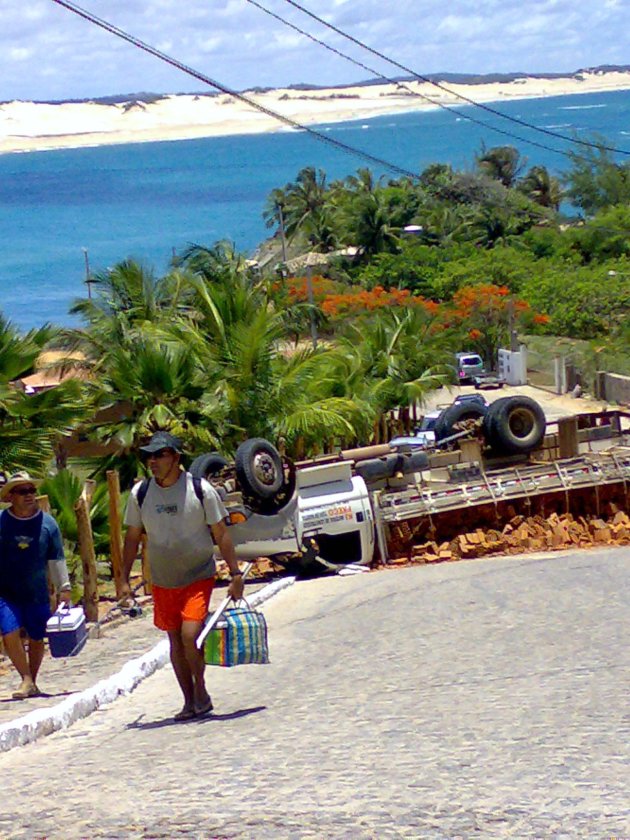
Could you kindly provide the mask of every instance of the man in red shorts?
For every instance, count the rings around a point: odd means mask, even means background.
[[[141,450],[147,457],[151,477],[143,499],[138,499],[141,483],[136,484],[130,495],[125,516],[126,532],[123,555],[124,586],[121,595],[130,595],[129,575],[137,553],[143,530],[147,535],[147,544],[153,587],[155,625],[168,633],[172,666],[184,697],[184,705],[174,720],[188,720],[212,711],[213,705],[205,685],[203,652],[198,650],[195,643],[207,614],[216,571],[213,554],[215,543],[233,576],[227,593],[237,600],[243,595],[243,580],[236,559],[232,540],[224,521],[227,513],[218,494],[208,482],[201,480],[202,500],[198,498],[192,476],[180,467],[181,440],[167,432],[157,432]]]

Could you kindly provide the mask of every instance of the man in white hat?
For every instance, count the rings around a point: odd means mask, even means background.
[[[44,639],[47,621],[51,614],[47,575],[48,570],[62,602],[70,602],[71,590],[59,526],[53,517],[39,509],[36,496],[38,483],[26,472],[18,472],[11,476],[0,489],[0,501],[10,503],[10,507],[0,512],[0,631],[6,652],[21,678],[21,685],[13,695],[16,700],[39,695],[36,680],[44,654]],[[22,630],[27,636],[27,648],[22,637]]]

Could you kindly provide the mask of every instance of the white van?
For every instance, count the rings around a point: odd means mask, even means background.
[[[473,353],[466,353],[462,352],[456,354],[457,372],[458,382],[461,384],[474,382],[475,377],[480,375],[485,372],[484,362],[480,355]]]

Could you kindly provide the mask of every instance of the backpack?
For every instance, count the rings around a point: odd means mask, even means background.
[[[141,509],[147,494],[151,480],[151,478],[144,478],[140,484],[137,495],[137,501],[140,509]],[[192,476],[193,487],[196,496],[203,508],[203,492],[200,477]]]

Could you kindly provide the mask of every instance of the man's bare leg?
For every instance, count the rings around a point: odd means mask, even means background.
[[[173,631],[168,631],[170,647],[170,659],[179,685],[184,697],[184,706],[179,715],[184,719],[186,714],[190,712],[190,717],[194,716],[195,710],[194,690],[193,677],[186,657],[180,629]]]
[[[197,711],[209,711],[210,697],[206,689],[204,676],[205,666],[203,651],[196,648],[196,640],[203,626],[203,622],[184,621],[182,625],[181,637],[184,652],[191,675],[193,684],[193,700]]]
[[[38,673],[43,660],[45,647],[44,640],[37,640],[29,639],[28,648],[28,660],[31,677],[34,683],[36,683]]]
[[[33,694],[36,690],[31,674],[29,665],[20,630],[16,630],[3,636],[4,649],[16,670],[17,670],[22,680],[20,687],[12,696],[16,699],[24,699]]]

